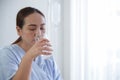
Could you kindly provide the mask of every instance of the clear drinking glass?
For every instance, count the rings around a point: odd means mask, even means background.
[[[45,38],[48,39],[48,36],[46,34],[43,36],[41,36],[37,34],[35,37],[35,42],[39,41],[41,38]],[[47,59],[51,57],[53,55],[41,55],[43,59]],[[46,50],[42,50],[42,52],[48,52]],[[46,45],[44,46],[42,47],[44,47],[48,46]]]

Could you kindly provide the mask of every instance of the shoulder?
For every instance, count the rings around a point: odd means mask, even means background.
[[[18,68],[18,61],[15,55],[14,56],[14,52],[13,45],[8,45],[10,46],[7,46],[3,48],[0,49],[0,79],[1,80],[1,78],[4,78],[2,80],[8,80],[8,78],[11,78],[11,75],[12,77]]]
[[[12,53],[11,48],[10,50],[11,44],[10,46],[6,46],[0,49],[0,56],[6,56],[10,54],[8,53]]]
[[[0,54],[1,56],[5,56],[6,54],[6,56],[11,55],[14,51],[13,45],[8,45],[10,46],[6,46],[0,49]]]
[[[8,45],[10,46],[6,46],[0,49],[0,62],[3,63],[4,61],[4,64],[6,60],[6,62],[15,61],[17,59],[15,46],[13,45]]]

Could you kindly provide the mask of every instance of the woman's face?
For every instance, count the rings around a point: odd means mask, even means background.
[[[29,15],[24,19],[25,24],[24,22],[23,28],[18,30],[19,37],[20,35],[22,37],[22,41],[24,44],[32,46],[35,42],[35,39],[36,35],[40,35],[38,36],[43,37],[45,34],[45,29],[46,31],[45,26],[45,20],[43,16],[38,13],[34,13]]]

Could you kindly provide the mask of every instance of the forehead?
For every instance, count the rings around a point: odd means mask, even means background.
[[[33,13],[27,16],[24,20],[25,24],[29,24],[32,23],[37,24],[41,24],[45,23],[45,18],[40,14],[36,12],[34,13]]]

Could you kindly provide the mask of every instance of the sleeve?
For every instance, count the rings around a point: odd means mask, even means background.
[[[11,80],[12,78],[15,74],[18,68],[18,65],[16,61],[17,61],[15,57],[15,55],[13,55],[11,51],[8,49],[1,49],[0,52],[0,80]]]

